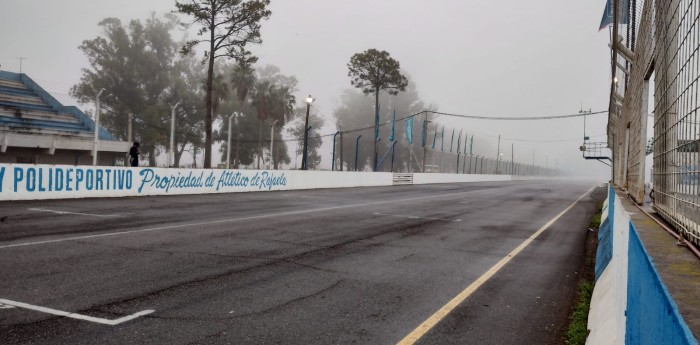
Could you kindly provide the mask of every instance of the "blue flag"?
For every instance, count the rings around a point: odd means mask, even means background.
[[[468,135],[465,131],[465,137],[464,146],[465,144],[463,152],[466,156],[467,150]]]
[[[614,0],[608,0],[606,4],[599,28],[599,31],[609,26],[613,25],[614,17],[614,11],[613,13],[614,5],[613,6]],[[618,20],[619,24],[628,24],[629,20],[629,0],[619,0],[619,7]]]
[[[453,128],[452,137],[451,135],[450,149],[450,153],[451,153],[453,148],[454,134],[455,130]]]
[[[471,136],[470,145],[470,156],[473,152],[473,147],[474,139],[474,135]]]
[[[405,119],[406,132],[406,136],[408,144],[411,145],[412,143],[412,134],[413,130],[414,118],[413,117],[409,117]]]
[[[460,152],[461,142],[462,130],[460,130],[458,138],[457,153],[458,155]]]
[[[441,134],[441,151],[444,152],[444,126],[443,126]]]
[[[427,119],[424,119],[424,123],[422,127],[421,128],[421,147],[426,147],[426,137]]]
[[[432,144],[432,148],[430,149],[434,150],[435,148],[436,143],[437,131],[437,127],[436,125],[434,135],[434,139]]]
[[[395,110],[394,110],[392,118],[392,123],[391,134],[389,140],[391,142],[393,142],[395,138]]]

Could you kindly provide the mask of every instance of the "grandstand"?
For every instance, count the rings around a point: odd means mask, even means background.
[[[4,71],[0,71],[0,163],[58,164],[77,165],[91,165],[94,142],[94,121],[74,106],[64,106],[26,75]],[[130,143],[118,140],[103,128],[99,128],[98,165],[123,165],[125,154],[130,147]]]

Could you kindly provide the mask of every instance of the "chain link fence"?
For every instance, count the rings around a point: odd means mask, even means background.
[[[700,127],[698,119],[700,83],[700,3],[688,0],[664,1],[615,0],[619,4],[618,23],[613,31],[618,33],[613,52],[613,81],[611,89],[610,116],[608,130],[608,140],[614,155],[614,182],[627,190],[635,202],[642,203],[645,196],[644,181],[646,146],[647,121],[653,121],[653,164],[652,168],[653,186],[650,195],[658,213],[675,226],[679,233],[696,244],[700,244],[700,144]],[[629,13],[629,19],[625,20],[625,7]]]
[[[486,144],[483,138],[477,138],[465,130],[445,128],[430,121],[430,111],[397,118],[393,125],[391,120],[381,122],[378,128],[377,157],[376,171],[401,173],[412,172],[467,174],[499,174],[533,176],[559,176],[559,171],[554,167],[546,167],[525,163],[512,154],[510,144],[502,146],[500,160],[495,146],[496,142]],[[309,131],[307,165],[309,170],[360,171],[370,172],[375,170],[373,141],[375,137],[375,126],[338,130],[325,133],[313,126]],[[278,133],[270,130],[270,125],[265,123],[262,138],[259,142],[243,132],[240,140],[235,133],[232,140],[231,168],[252,169],[302,169],[304,157],[303,151],[304,143],[303,131],[295,130]],[[412,119],[413,125],[406,127],[406,121]],[[271,134],[274,139],[271,143]]]

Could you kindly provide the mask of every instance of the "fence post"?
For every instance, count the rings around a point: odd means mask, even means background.
[[[359,145],[359,141],[362,136],[363,135],[358,135],[358,137],[356,139],[356,145],[355,162],[354,171],[357,171],[358,165],[358,155]]]
[[[336,141],[336,136],[341,132],[339,131],[338,131],[334,134],[333,139],[333,146],[332,155],[331,170],[334,171],[335,169],[335,165]],[[342,165],[342,162],[341,163]]]

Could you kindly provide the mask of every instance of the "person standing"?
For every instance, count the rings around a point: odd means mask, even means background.
[[[129,152],[130,160],[130,165],[133,167],[138,167],[139,156],[140,152],[139,146],[140,146],[139,142],[134,142],[132,147],[131,147]]]

